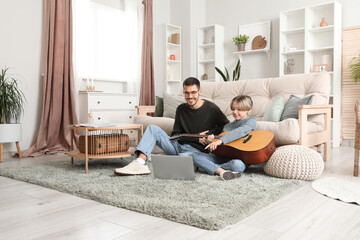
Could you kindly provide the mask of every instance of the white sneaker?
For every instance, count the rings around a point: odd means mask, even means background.
[[[222,180],[230,180],[241,177],[241,172],[234,172],[228,171],[224,171],[219,174],[221,175],[219,175]]]
[[[151,172],[148,166],[140,164],[138,161],[134,160],[126,166],[122,168],[116,168],[114,171],[115,174],[120,176],[133,175],[143,175],[150,174]]]

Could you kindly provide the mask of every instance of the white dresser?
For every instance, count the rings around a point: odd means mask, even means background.
[[[116,123],[133,123],[133,120],[137,113],[135,106],[138,105],[138,94],[118,93],[94,92],[79,92],[79,123],[87,123],[89,114],[91,111],[93,115],[93,122]],[[130,143],[137,140],[137,131],[130,131],[125,133],[130,135]]]

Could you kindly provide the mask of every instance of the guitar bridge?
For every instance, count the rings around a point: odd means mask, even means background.
[[[252,135],[249,135],[245,138],[247,139],[244,139],[243,143],[246,143],[251,139]]]

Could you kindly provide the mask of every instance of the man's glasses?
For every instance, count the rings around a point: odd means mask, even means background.
[[[194,91],[190,92],[184,91],[183,94],[187,96],[191,95],[195,95],[200,91],[198,90],[199,91]]]

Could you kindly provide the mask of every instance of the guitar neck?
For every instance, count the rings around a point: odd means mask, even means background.
[[[189,137],[196,138],[200,138],[208,136],[208,135],[193,134],[182,134],[179,136],[184,137]],[[221,137],[218,135],[214,135],[214,139],[215,138],[217,139]]]

